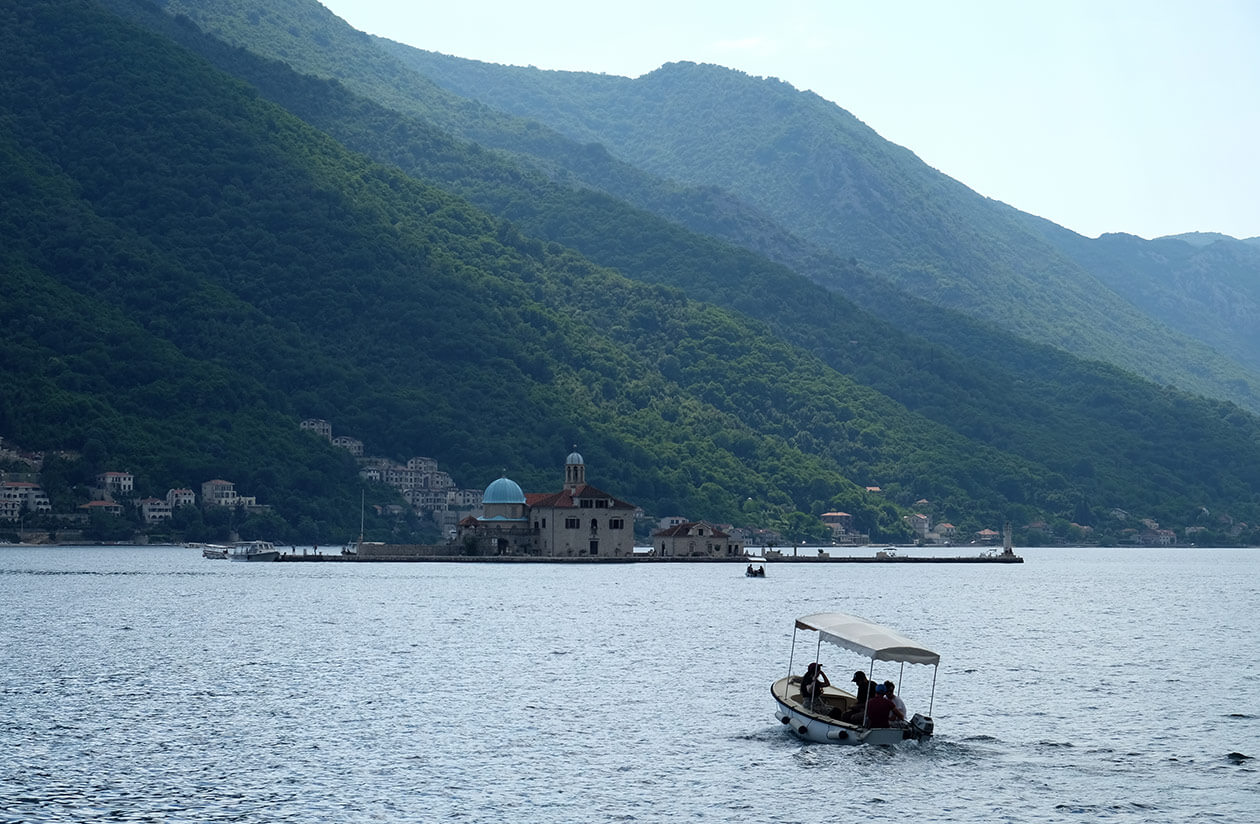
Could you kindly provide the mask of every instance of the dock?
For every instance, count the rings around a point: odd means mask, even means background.
[[[747,564],[748,558],[663,557],[644,554],[614,557],[583,556],[577,557],[526,556],[516,555],[476,556],[472,555],[406,554],[391,555],[379,549],[371,555],[343,554],[281,554],[277,561],[293,562],[413,563],[417,562],[456,563],[541,564],[667,564],[676,563],[709,564]],[[769,564],[957,564],[1024,564],[1024,557],[1011,553],[996,553],[985,555],[963,556],[926,556],[877,554],[856,556],[787,556],[768,559]]]

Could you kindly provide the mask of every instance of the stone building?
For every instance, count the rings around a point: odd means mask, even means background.
[[[662,557],[690,557],[733,558],[745,556],[744,545],[741,541],[708,522],[699,522],[687,522],[653,533],[652,537],[654,553]]]
[[[458,538],[466,547],[482,554],[523,554],[550,557],[624,557],[632,554],[634,545],[634,506],[587,483],[584,459],[576,450],[566,457],[564,486],[557,492],[525,494],[510,478],[501,477],[488,486],[482,496],[482,516],[466,518],[459,523]]]

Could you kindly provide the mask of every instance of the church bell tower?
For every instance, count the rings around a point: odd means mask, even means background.
[[[569,494],[574,494],[578,489],[586,484],[585,475],[585,466],[583,458],[576,450],[576,445],[573,451],[567,456],[565,466],[565,487]]]

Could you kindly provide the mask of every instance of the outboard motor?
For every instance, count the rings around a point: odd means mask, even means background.
[[[933,718],[917,713],[911,718],[910,727],[913,731],[916,738],[924,738],[929,737],[933,734],[934,726]]]

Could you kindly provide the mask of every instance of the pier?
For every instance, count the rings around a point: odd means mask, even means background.
[[[279,562],[312,562],[399,563],[429,562],[450,563],[547,564],[669,564],[673,563],[714,564],[748,564],[747,557],[719,558],[676,556],[665,557],[643,554],[615,557],[584,556],[566,557],[504,555],[390,554],[387,548],[378,546],[370,555],[348,554],[280,554]],[[962,556],[939,556],[884,554],[833,556],[828,555],[788,556],[767,559],[769,564],[955,564],[1023,564],[1023,556],[1004,552],[1000,553]]]

